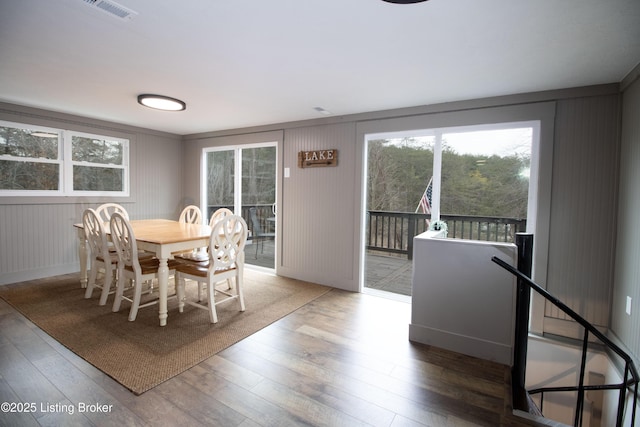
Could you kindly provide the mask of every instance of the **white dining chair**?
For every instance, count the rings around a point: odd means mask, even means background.
[[[233,215],[233,211],[227,208],[220,208],[215,211],[214,211],[209,220],[209,226],[212,227],[221,219],[229,215]]]
[[[200,208],[194,205],[189,205],[182,210],[178,221],[183,223],[198,224],[202,224],[202,214]],[[196,262],[206,261],[208,257],[205,252],[205,247],[184,252],[174,253],[173,256],[178,259]]]
[[[209,260],[209,255],[206,247],[198,250],[174,255],[176,259],[183,261],[208,264]],[[218,208],[211,216],[209,222],[209,226],[212,227],[219,221],[229,215],[233,215],[233,211],[227,208]],[[206,285],[202,282],[198,282],[198,301],[202,301]],[[228,279],[228,289],[232,289],[232,283],[231,279]]]
[[[243,292],[244,248],[246,243],[248,231],[246,222],[238,215],[228,215],[215,224],[212,231],[208,250],[209,258],[208,264],[187,263],[176,265],[176,277],[179,311],[183,313],[184,305],[188,304],[201,309],[208,310],[211,323],[217,323],[218,319],[216,310],[216,306],[226,301],[236,299],[238,302],[240,311],[245,311]],[[207,305],[187,299],[185,294],[186,278],[206,285],[207,299]],[[234,279],[236,292],[232,289],[221,290],[215,285],[229,279]],[[216,301],[216,294],[225,295],[222,299]]]
[[[202,224],[202,215],[201,211],[199,207],[194,205],[189,205],[182,210],[178,221],[182,223],[197,224]],[[206,256],[202,254],[204,248],[200,248],[184,252],[179,252],[173,254],[175,258],[191,260],[192,261],[201,261],[206,259]]]
[[[103,224],[108,224],[113,213],[118,212],[122,215],[129,221],[129,217],[128,213],[124,207],[116,203],[104,203],[96,208],[95,212],[97,213],[98,217],[102,220]]]
[[[111,250],[112,246],[109,243],[104,227],[103,222],[95,210],[91,209],[86,209],[83,214],[83,225],[86,239],[89,245],[90,251],[90,273],[84,298],[88,299],[92,297],[94,288],[98,288],[102,290],[98,305],[105,305],[109,295],[115,292],[116,286],[116,271],[118,259],[117,253]],[[97,283],[99,271],[103,271],[103,280],[102,284]]]
[[[107,228],[113,213],[117,212],[124,216],[128,220],[130,220],[129,214],[124,207],[116,203],[104,203],[95,210],[98,216],[105,226]],[[140,251],[138,255],[140,260],[151,258],[155,255],[144,251]],[[109,246],[111,251],[115,250],[111,241],[109,241]]]
[[[179,222],[195,224],[202,224],[202,216],[201,211],[199,207],[194,205],[189,205],[183,209],[179,217]]]
[[[110,231],[118,256],[118,277],[116,294],[113,306],[113,312],[120,311],[120,306],[123,299],[131,303],[128,320],[133,322],[136,318],[139,309],[159,303],[157,299],[141,304],[144,283],[158,278],[159,261],[157,258],[139,259],[136,239],[130,223],[121,213],[116,212],[112,216],[110,222]],[[132,295],[125,295],[125,283],[133,282]],[[173,273],[177,264],[175,260],[169,259],[168,263],[169,273]],[[144,293],[151,293],[154,288],[149,288]]]

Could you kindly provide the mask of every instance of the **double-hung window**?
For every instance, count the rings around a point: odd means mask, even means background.
[[[0,196],[112,196],[125,197],[129,195],[129,140],[120,138],[87,133],[7,122],[0,122]]]

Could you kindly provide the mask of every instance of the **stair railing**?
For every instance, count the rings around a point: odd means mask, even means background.
[[[638,372],[631,357],[623,350],[608,338],[594,326],[554,296],[535,283],[522,272],[497,257],[493,257],[491,260],[518,278],[518,284],[522,283],[542,296],[574,320],[584,328],[584,335],[582,344],[581,367],[577,386],[555,387],[548,387],[529,390],[529,394],[539,394],[543,397],[544,393],[573,391],[577,393],[577,397],[574,420],[574,427],[582,426],[582,416],[584,404],[585,391],[592,390],[619,390],[619,394],[616,423],[616,427],[621,427],[624,420],[626,394],[629,388],[633,390],[633,399],[631,403],[631,426],[635,425],[636,408],[638,404],[638,386],[640,379]],[[624,370],[622,382],[615,384],[593,385],[584,385],[589,335],[591,334],[596,337],[610,350],[617,354],[624,362]],[[514,371],[520,368],[514,365]],[[518,359],[513,362],[518,365]]]

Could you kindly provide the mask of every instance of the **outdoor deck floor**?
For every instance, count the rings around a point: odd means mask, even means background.
[[[389,255],[378,252],[368,252],[365,261],[365,288],[394,293],[407,296],[411,296],[412,278],[412,262],[408,259],[406,255],[400,256],[391,254]],[[269,268],[274,268],[274,241],[265,241],[263,246],[262,242],[258,243],[258,249],[256,252],[256,246],[251,244],[247,245],[245,250],[246,264]]]
[[[367,253],[365,261],[365,287],[378,290],[409,296],[411,295],[412,283],[412,261],[408,259],[406,255],[402,256],[398,256],[373,253]]]

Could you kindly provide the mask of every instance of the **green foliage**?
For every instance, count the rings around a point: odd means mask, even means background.
[[[385,140],[369,141],[368,196],[368,209],[373,210],[389,210],[403,212],[413,212],[432,174],[433,154],[431,150],[418,149],[406,146],[384,145]]]
[[[529,159],[516,155],[503,157],[459,154],[445,146],[442,156],[442,180],[440,206],[441,215],[495,216],[526,219],[529,181],[527,176],[522,173],[529,168]],[[401,212],[414,212],[433,173],[433,152],[431,148],[413,144],[395,145],[386,144],[383,139],[369,142],[368,183],[368,209]]]

